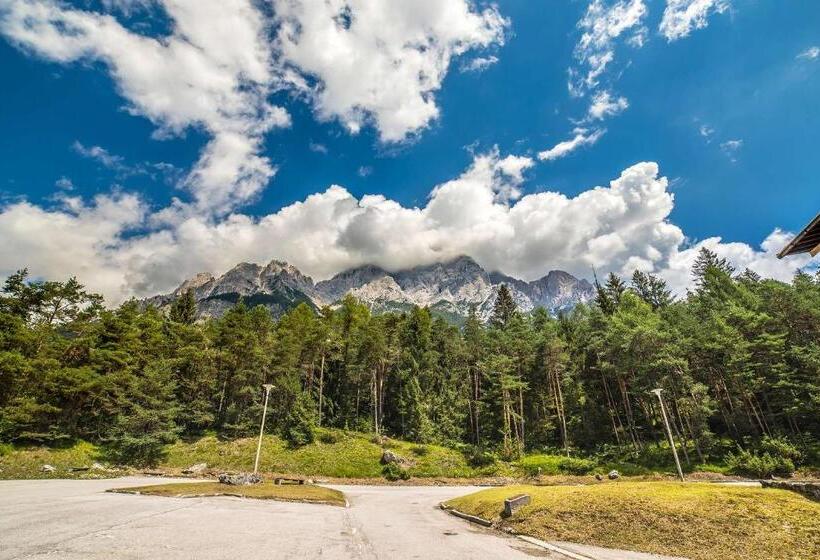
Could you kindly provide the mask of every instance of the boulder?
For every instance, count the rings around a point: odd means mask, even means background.
[[[616,480],[620,478],[620,473],[616,470],[611,470],[608,474],[608,478],[611,480]]]
[[[243,473],[237,474],[223,473],[219,475],[218,479],[220,483],[230,485],[251,485],[261,483],[262,481],[261,477],[257,474],[253,473]]]
[[[603,478],[601,474],[596,474],[595,477],[596,480],[599,481],[603,480]]]
[[[48,473],[52,473],[56,472],[56,468],[54,466],[47,464],[45,464],[41,466],[40,471]]]
[[[384,450],[381,459],[381,464],[385,465],[392,464],[401,465],[405,465],[409,463],[406,459],[398,455],[390,450]]]
[[[182,474],[200,474],[207,469],[207,463],[199,463],[190,466],[187,468],[182,470]]]
[[[100,463],[99,462],[95,462],[90,466],[91,470],[98,471],[108,471],[109,469]]]

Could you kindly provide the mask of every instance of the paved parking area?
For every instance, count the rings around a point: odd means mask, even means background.
[[[560,558],[519,540],[480,529],[440,511],[436,506],[441,501],[475,490],[468,487],[417,487],[361,486],[337,487],[347,494],[351,508],[231,498],[170,498],[104,493],[109,488],[168,482],[159,479],[134,477],[109,480],[56,480],[0,481],[0,559],[58,559],[62,560],[115,559],[209,560],[214,559],[483,559]]]

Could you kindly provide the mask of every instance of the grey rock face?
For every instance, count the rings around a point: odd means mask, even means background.
[[[316,309],[326,305],[334,306],[348,293],[370,306],[372,312],[405,311],[416,305],[429,308],[435,313],[457,323],[464,320],[474,305],[481,319],[489,319],[499,286],[507,283],[520,310],[527,312],[542,306],[551,314],[558,314],[595,297],[591,283],[561,271],[553,271],[537,281],[527,282],[496,272],[487,272],[470,257],[463,256],[449,261],[392,272],[373,265],[366,265],[341,272],[332,278],[317,283],[294,267],[280,261],[272,261],[266,266],[250,263],[241,263],[218,278],[206,273],[201,273],[186,281],[171,294],[156,296],[144,301],[166,310],[175,299],[191,289],[194,293],[200,318],[221,316],[241,299],[249,306],[265,305],[276,317],[302,302]]]

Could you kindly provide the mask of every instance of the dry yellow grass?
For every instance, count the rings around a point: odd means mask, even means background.
[[[218,482],[200,482],[196,483],[173,483],[114,489],[110,492],[152,495],[170,497],[192,497],[229,496],[260,499],[327,504],[341,506],[345,506],[345,498],[343,493],[336,490],[314,485],[300,485],[292,484],[278,485],[268,482],[253,485],[241,486],[233,486],[222,484]]]
[[[452,500],[446,504],[463,512],[493,520],[520,533],[548,540],[559,540],[646,552],[687,557],[696,560],[769,560],[773,559],[814,560],[820,557],[820,504],[788,491],[697,483],[645,482],[618,482],[591,486],[512,486],[487,490]],[[532,502],[505,521],[500,518],[504,499],[522,493],[531,494]]]

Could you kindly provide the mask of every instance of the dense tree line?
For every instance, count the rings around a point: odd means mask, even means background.
[[[134,301],[106,310],[99,295],[89,293],[77,282],[29,282],[24,271],[7,278],[0,301],[0,439],[9,442],[56,442],[80,438],[102,443],[123,461],[151,461],[166,442],[210,432],[228,438],[251,435],[259,427],[264,383],[274,383],[268,414],[268,431],[280,433],[295,445],[311,442],[313,425],[374,432],[420,442],[436,442],[492,450],[510,459],[532,449],[572,454],[610,448],[638,453],[664,438],[654,388],[663,388],[673,431],[689,462],[701,462],[727,449],[748,448],[764,438],[784,437],[804,445],[820,436],[820,277],[799,272],[790,284],[760,278],[750,271],[738,273],[713,253],[703,249],[693,269],[695,287],[682,299],[673,298],[662,279],[636,271],[628,283],[613,274],[598,286],[596,302],[554,319],[541,309],[521,314],[505,286],[500,288],[492,316],[485,325],[473,311],[462,326],[455,326],[419,307],[404,313],[375,314],[352,297],[317,312],[303,303],[275,321],[266,309],[238,304],[219,319],[195,322],[196,306],[191,292],[176,300],[167,314]]]

